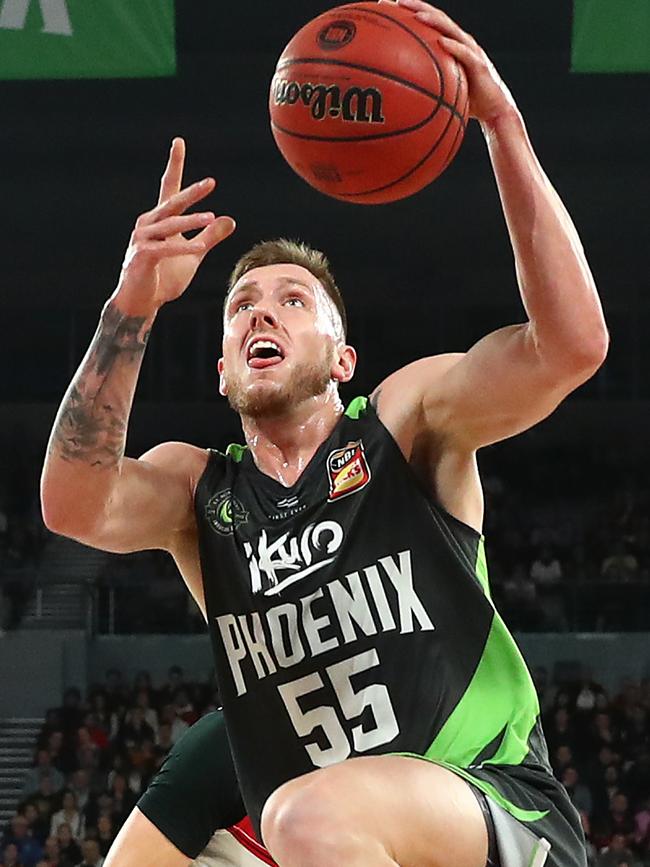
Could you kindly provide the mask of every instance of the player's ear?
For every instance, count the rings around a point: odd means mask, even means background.
[[[218,360],[217,368],[219,375],[219,392],[223,397],[227,396],[227,386],[224,374],[224,361],[223,357]]]
[[[340,344],[335,349],[332,371],[332,377],[336,382],[344,383],[351,380],[355,370],[357,358],[356,350],[352,346],[345,344]]]

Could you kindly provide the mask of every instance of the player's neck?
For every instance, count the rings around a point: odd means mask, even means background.
[[[294,485],[320,446],[329,436],[343,413],[343,406],[337,393],[329,392],[303,402],[294,407],[285,415],[269,418],[254,418],[242,416],[241,421],[246,441],[258,469],[287,487]]]

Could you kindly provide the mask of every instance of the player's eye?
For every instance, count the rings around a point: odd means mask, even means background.
[[[300,298],[296,296],[292,296],[285,301],[285,304],[292,306],[298,306],[305,307],[304,301]]]
[[[248,301],[243,301],[236,305],[233,312],[236,313],[241,312],[239,311],[250,309],[252,306],[252,302]]]

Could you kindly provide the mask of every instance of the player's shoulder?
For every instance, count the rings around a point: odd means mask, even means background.
[[[441,387],[445,377],[458,363],[464,357],[464,353],[446,353],[419,359],[404,366],[386,377],[375,389],[369,399],[382,421],[390,427],[393,422],[402,425],[406,419],[418,414],[422,410],[424,398],[431,400],[438,393],[442,399],[445,390]]]
[[[206,467],[211,454],[210,450],[186,443],[175,441],[169,441],[158,444],[143,454],[139,460],[144,461],[172,473],[185,475],[196,481],[202,474]]]

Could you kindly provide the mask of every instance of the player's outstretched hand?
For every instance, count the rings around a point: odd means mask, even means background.
[[[161,182],[157,207],[139,216],[131,237],[114,297],[130,315],[149,315],[155,313],[164,303],[177,299],[186,290],[207,253],[235,230],[235,221],[227,216],[217,217],[211,210],[185,214],[188,209],[204,199],[215,189],[216,181],[208,177],[181,190],[185,158],[185,141],[181,138],[175,138],[172,143],[170,154]],[[183,233],[199,230],[192,239],[185,238]]]
[[[471,35],[467,33],[443,11],[421,0],[397,0],[399,5],[415,12],[418,19],[441,33],[440,44],[463,65],[468,77],[470,101],[470,116],[484,122],[488,122],[505,113],[516,111],[516,105],[509,91],[486,53]]]

